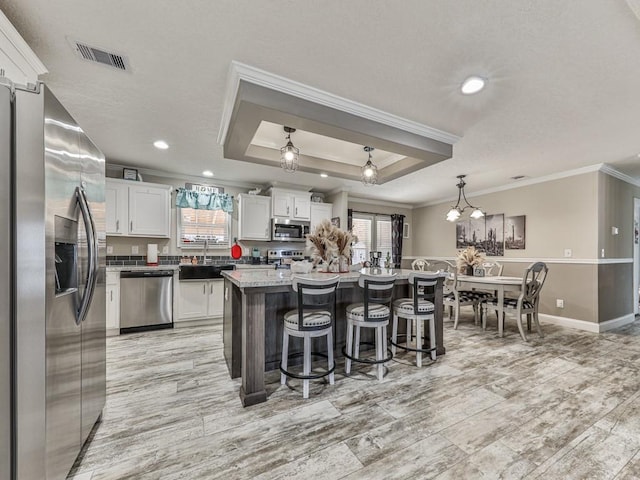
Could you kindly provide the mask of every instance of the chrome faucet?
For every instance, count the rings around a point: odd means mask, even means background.
[[[207,261],[208,242],[208,238],[205,238],[204,242],[203,251],[203,264],[205,264],[206,266],[208,259]]]

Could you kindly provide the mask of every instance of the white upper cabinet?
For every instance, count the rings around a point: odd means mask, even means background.
[[[312,201],[310,208],[310,232],[313,232],[314,228],[320,223],[324,220],[331,220],[332,216],[332,204],[326,203],[313,203]]]
[[[105,188],[106,214],[106,232],[110,235],[128,235],[128,185],[117,183],[107,180]]]
[[[271,198],[269,197],[245,194],[238,194],[238,238],[241,240],[258,240],[267,241],[271,239]]]
[[[105,191],[106,203],[106,225],[107,235],[153,237],[170,238],[171,186],[141,182],[107,179]]]
[[[310,220],[311,192],[298,192],[272,188],[271,190],[272,212],[273,217],[294,219],[301,220]]]

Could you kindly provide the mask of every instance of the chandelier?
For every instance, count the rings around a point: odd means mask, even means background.
[[[361,180],[365,186],[375,185],[377,183],[378,173],[378,169],[372,161],[372,156],[371,152],[376,148],[373,147],[365,146],[364,151],[368,153],[368,159],[366,163],[362,168],[361,173]]]
[[[296,131],[296,129],[288,126],[284,126],[284,130],[286,135],[287,144],[280,149],[281,154],[280,161],[281,167],[287,172],[291,173],[295,172],[298,168],[299,164],[299,149],[294,146],[290,138],[290,134]]]
[[[450,209],[446,216],[446,220],[453,222],[459,219],[462,213],[468,208],[472,209],[470,216],[471,218],[476,219],[482,218],[485,214],[479,207],[472,206],[468,201],[464,192],[464,188],[466,184],[463,179],[464,179],[466,175],[458,175],[459,183],[457,184],[458,190],[458,199],[456,205]],[[463,199],[466,205],[460,206],[461,199]]]

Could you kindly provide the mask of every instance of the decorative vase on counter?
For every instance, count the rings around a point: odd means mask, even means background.
[[[334,273],[338,273],[340,270],[340,264],[338,259],[336,258],[329,263],[328,267],[327,272]]]
[[[349,272],[349,261],[348,257],[344,256],[340,256],[338,261],[339,267],[339,272],[341,273],[345,273]]]

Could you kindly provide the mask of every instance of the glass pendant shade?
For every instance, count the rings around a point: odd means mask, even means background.
[[[461,215],[461,212],[459,208],[452,208],[447,214],[446,219],[451,222],[455,221],[459,219]]]
[[[373,151],[374,147],[365,146],[364,149],[368,154],[368,160],[361,170],[361,180],[364,185],[369,186],[377,184],[378,174],[378,170],[375,164],[373,164],[372,159],[371,151]]]
[[[457,185],[458,189],[458,199],[456,205],[449,210],[446,216],[446,221],[454,222],[458,220],[466,209],[472,209],[470,217],[474,219],[484,218],[485,214],[480,208],[471,205],[466,198],[464,187],[466,184],[463,179],[464,179],[465,175],[460,175],[456,177],[460,180]],[[464,206],[460,206],[461,200],[464,200]]]
[[[290,133],[295,132],[295,128],[285,126],[284,130],[287,134],[286,138],[288,143],[280,149],[281,154],[280,161],[281,167],[287,172],[292,173],[298,170],[299,162],[299,149],[294,146],[290,138]]]
[[[485,214],[479,208],[475,208],[470,215],[471,218],[477,219],[482,218]]]

